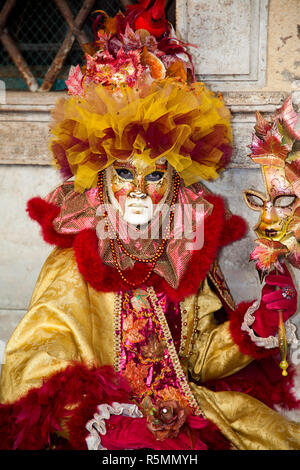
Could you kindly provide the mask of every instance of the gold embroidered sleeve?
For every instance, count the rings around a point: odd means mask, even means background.
[[[56,248],[48,258],[42,270],[38,280],[30,303],[29,310],[15,330],[6,347],[5,362],[2,367],[1,382],[1,402],[12,402],[24,394],[31,388],[41,385],[42,379],[64,368],[72,361],[92,361],[94,357],[91,338],[92,332],[90,316],[90,304],[87,286],[78,271],[72,249],[63,250]]]
[[[249,364],[254,359],[249,356],[242,354],[232,338],[229,329],[229,322],[218,325],[213,314],[222,307],[221,302],[215,293],[209,287],[207,280],[205,280],[199,291],[195,301],[194,326],[190,341],[190,348],[189,369],[191,374],[194,379],[202,383],[211,380],[228,376],[233,374]]]

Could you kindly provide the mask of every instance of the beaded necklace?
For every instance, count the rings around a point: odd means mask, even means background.
[[[174,183],[174,192],[170,206],[169,221],[164,232],[163,238],[153,257],[147,258],[140,258],[130,253],[123,245],[118,234],[114,233],[114,229],[112,224],[108,217],[107,211],[104,211],[104,215],[107,219],[106,226],[105,226],[108,231],[110,244],[114,265],[122,280],[132,287],[136,287],[142,285],[149,279],[158,260],[164,252],[165,246],[170,234],[170,229],[174,216],[174,211],[172,208],[177,199],[180,186],[180,176],[175,172]],[[135,262],[148,263],[151,265],[148,273],[141,281],[135,282],[129,281],[124,275],[119,265],[113,239],[115,238],[120,249]],[[99,171],[97,184],[100,203],[103,207],[105,206],[103,193],[104,185],[104,175],[103,171]]]

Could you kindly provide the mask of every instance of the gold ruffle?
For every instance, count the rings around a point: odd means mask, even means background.
[[[190,382],[190,386],[200,406],[205,412],[206,417],[215,423],[221,431],[230,441],[237,450],[300,450],[300,427],[298,423],[287,420],[277,412],[271,409],[256,399],[244,393],[230,391],[214,392]]]

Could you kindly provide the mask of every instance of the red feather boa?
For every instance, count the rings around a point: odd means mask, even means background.
[[[277,405],[284,409],[292,410],[299,409],[300,405],[300,400],[296,398],[292,392],[295,370],[290,365],[288,377],[283,378],[279,365],[280,358],[274,357],[269,357],[253,362],[237,373],[229,377],[212,381],[205,383],[205,386],[214,391],[235,391],[248,394],[262,402],[271,408]]]
[[[100,402],[110,403],[114,401],[130,402],[130,392],[127,384],[121,382],[117,388],[111,383],[117,383],[119,379],[110,368],[88,369],[80,364],[56,374],[46,381],[40,389],[30,390],[27,395],[14,404],[0,405],[0,448],[39,449],[53,446],[53,442],[60,448],[85,449],[86,423],[93,415]],[[272,408],[276,403],[288,408],[298,408],[300,403],[291,392],[293,373],[283,380],[277,363],[272,363],[272,358],[266,356],[274,355],[278,350],[266,350],[253,344],[247,333],[241,331],[241,325],[245,313],[250,303],[241,303],[235,311],[230,313],[230,332],[235,342],[243,353],[250,355],[257,360],[240,372],[230,377],[204,384],[213,390],[234,390],[250,394]],[[76,235],[65,235],[57,233],[53,226],[53,220],[59,215],[59,208],[37,197],[28,202],[28,210],[30,217],[40,223],[44,240],[62,248],[73,247],[79,271],[88,283],[97,290],[105,291],[118,290],[128,290],[128,285],[121,280],[116,270],[104,264],[99,256],[97,238],[95,230],[84,230]],[[226,218],[224,204],[219,196],[206,195],[206,199],[214,206],[212,214],[206,219],[203,249],[193,252],[191,264],[193,268],[187,270],[178,290],[172,289],[166,281],[155,274],[150,277],[148,284],[159,290],[164,290],[172,301],[180,301],[185,297],[195,293],[208,271],[220,248],[242,237],[246,230],[246,224],[239,216],[233,216]],[[228,448],[228,444],[216,428],[210,423],[210,431],[211,441],[207,448]],[[69,431],[69,441],[54,439],[63,419],[67,419],[66,426]],[[127,275],[130,280],[137,280],[144,276],[145,265],[138,265]],[[73,410],[68,410],[67,405],[78,404]],[[207,435],[207,427],[202,432]],[[207,438],[202,440],[207,443]]]

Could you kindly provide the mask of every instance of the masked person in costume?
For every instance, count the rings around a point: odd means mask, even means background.
[[[293,393],[293,373],[283,380],[275,360],[279,349],[259,346],[241,326],[251,301],[235,306],[217,263],[217,256],[222,247],[242,237],[246,228],[243,220],[227,211],[221,198],[210,194],[199,181],[216,178],[229,161],[232,149],[232,139],[228,111],[221,100],[195,81],[190,57],[164,17],[164,2],[146,0],[111,19],[102,13],[96,21],[97,41],[87,55],[85,69],[72,68],[67,84],[70,96],[59,101],[53,112],[51,148],[56,163],[66,181],[45,199],[35,198],[28,202],[29,215],[40,223],[44,240],[56,246],[42,269],[27,313],[8,342],[2,373],[0,419],[1,447],[11,449],[217,449],[300,449],[300,427],[277,412],[275,407],[295,408],[299,405]],[[285,301],[284,320],[295,314],[297,294],[289,273],[272,275],[267,278],[272,293],[254,314],[260,326],[257,336],[261,339],[276,334],[276,310],[273,297],[277,285],[289,287],[292,294]],[[202,231],[201,243],[193,244],[200,227]],[[266,308],[270,314],[265,322],[262,316]]]

